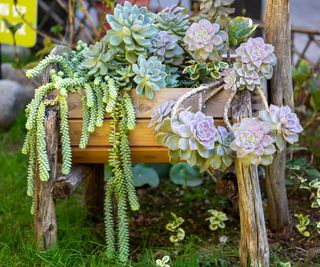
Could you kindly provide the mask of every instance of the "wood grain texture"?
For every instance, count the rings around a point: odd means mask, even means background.
[[[293,96],[293,91],[291,71],[291,41],[290,4],[290,0],[267,0],[266,5],[265,23],[266,41],[274,46],[277,59],[277,64],[274,69],[273,76],[270,83],[269,90],[269,95],[270,103],[280,106],[283,105],[289,105],[292,109],[294,105]],[[273,163],[266,168],[266,182],[268,201],[268,210],[270,226],[273,231],[286,231],[289,225],[289,213],[287,196],[285,184],[285,168],[286,154],[285,150],[274,158]]]
[[[73,147],[72,152],[73,159],[73,163],[77,163],[81,164],[88,163],[86,164],[100,163],[104,163],[108,162],[108,158],[111,147],[89,147],[84,150],[82,150],[77,147]],[[136,163],[140,162],[159,163],[164,163],[169,162],[168,151],[165,147],[157,147],[131,147],[132,158],[132,162]]]
[[[80,185],[87,176],[92,175],[93,168],[88,165],[73,165],[72,169],[69,175],[65,176],[61,176],[54,181],[53,194],[55,198],[65,199],[70,197],[73,193]]]
[[[150,118],[152,113],[156,110],[158,106],[165,102],[169,100],[176,100],[191,89],[189,88],[163,88],[158,91],[154,99],[150,100],[145,97],[136,94],[134,90],[132,90],[131,94],[136,110],[136,118]],[[207,103],[209,104],[206,105],[205,112],[211,115],[215,118],[220,118],[223,113],[224,104],[230,92],[223,90]],[[82,119],[82,109],[81,100],[78,94],[71,94],[68,96],[69,114],[69,119]],[[196,99],[192,98],[185,104],[191,103]],[[57,93],[52,91],[51,95],[55,95]],[[105,118],[111,118],[107,113]]]
[[[252,165],[250,166],[244,166],[241,159],[237,158],[235,161],[235,165],[238,187],[239,202],[240,224],[241,229],[239,255],[241,267],[253,266],[257,267],[260,266],[269,267],[269,248],[267,238],[262,202],[257,167]],[[240,122],[243,118],[252,116],[251,93],[247,90],[238,92],[232,104],[232,118],[233,122]]]
[[[48,159],[50,166],[50,176],[48,182],[42,182],[37,171],[35,193],[35,211],[34,215],[35,235],[36,247],[41,250],[50,248],[56,245],[57,237],[57,228],[55,206],[55,201],[52,192],[53,184],[57,177],[58,146],[59,135],[58,126],[58,111],[53,107],[46,109],[45,123],[47,151]]]
[[[136,128],[132,131],[129,131],[129,140],[130,146],[137,147],[141,146],[139,147],[159,146],[154,136],[152,128],[149,128],[149,119],[139,119],[136,124]],[[108,118],[104,123],[102,127],[96,128],[95,132],[90,135],[88,146],[89,147],[93,146],[97,147],[101,147],[110,146],[108,138],[110,131],[110,126]],[[78,146],[80,141],[82,125],[82,120],[75,119],[77,120],[69,120],[69,124],[71,141],[72,146]],[[215,120],[216,125],[223,125],[223,122],[220,118]]]

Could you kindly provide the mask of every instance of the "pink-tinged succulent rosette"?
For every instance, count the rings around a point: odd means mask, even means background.
[[[276,58],[274,53],[274,48],[271,44],[266,44],[261,37],[253,38],[250,37],[246,43],[241,44],[239,48],[236,49],[237,61],[246,64],[247,70],[254,70],[261,73],[265,78],[270,79],[272,76],[272,68],[276,63]]]
[[[258,164],[267,165],[271,164],[273,159],[273,155],[276,151],[273,138],[269,135],[270,129],[270,125],[254,117],[255,118],[245,118],[239,123],[234,124],[232,128],[233,133],[235,138],[230,145],[230,148],[235,151],[238,158],[241,158],[244,165],[250,165],[252,164],[257,166]]]
[[[253,38],[250,37],[246,43],[242,43],[239,48],[236,49],[236,61],[233,66],[233,70],[228,72],[225,76],[224,80],[225,84],[225,89],[239,90],[246,89],[253,91],[256,87],[261,85],[262,79],[271,79],[273,71],[273,67],[276,63],[276,59],[273,46],[265,43],[261,37]]]
[[[219,24],[213,24],[208,20],[202,19],[197,23],[193,23],[187,31],[185,36],[183,40],[185,41],[186,46],[189,51],[194,52],[194,56],[196,60],[200,63],[204,63],[208,58],[212,60],[218,60],[220,57],[218,51],[222,51],[224,47],[224,43],[227,38],[227,33],[221,30]]]
[[[270,110],[269,112],[265,110],[259,112],[259,117],[260,115],[261,120],[268,122],[272,127],[272,129],[276,135],[276,144],[280,151],[285,147],[285,141],[292,144],[298,141],[298,134],[302,132],[303,130],[298,117],[294,112],[292,112],[289,106],[283,106],[279,107],[274,105],[270,105]]]

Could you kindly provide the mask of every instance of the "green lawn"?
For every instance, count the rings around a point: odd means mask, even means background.
[[[104,236],[103,227],[91,224],[84,220],[86,214],[82,204],[82,188],[68,200],[58,201],[57,206],[58,236],[58,245],[54,249],[44,252],[38,252],[35,248],[33,237],[33,217],[30,213],[31,200],[26,194],[26,170],[27,166],[26,157],[21,154],[20,150],[24,136],[24,117],[22,114],[9,132],[0,132],[0,266],[120,266],[124,266],[113,262],[109,262],[104,256]],[[138,225],[139,220],[131,221],[131,261],[127,266],[155,266],[155,259],[169,254],[172,259],[169,266],[174,267],[218,266],[223,267],[238,266],[239,221],[235,218],[228,221],[225,231],[211,233],[204,220],[208,207],[225,206],[226,202],[213,195],[212,182],[204,187],[179,189],[167,179],[163,179],[158,190],[142,189],[137,193],[142,195],[142,211],[134,216],[149,216],[141,226]],[[164,230],[169,218],[170,211],[179,212],[186,220],[184,224],[187,235],[183,244],[178,249],[168,241],[169,233]],[[273,244],[271,254],[272,266],[276,266],[279,258],[283,260],[289,256],[282,252],[281,245]],[[218,238],[223,234],[229,236],[229,241],[224,245],[219,244]],[[165,202],[165,208],[161,210],[162,198]],[[300,264],[294,266],[317,266]],[[199,216],[195,215],[200,209]]]

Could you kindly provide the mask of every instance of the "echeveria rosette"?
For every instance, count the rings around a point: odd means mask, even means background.
[[[270,124],[262,121],[255,117],[252,118],[245,118],[239,123],[234,124],[232,127],[232,131],[235,139],[231,142],[230,147],[232,150],[236,152],[236,156],[241,159],[244,165],[250,165],[252,164],[257,166],[258,164],[267,165],[271,164],[273,159],[273,155],[276,151],[274,144],[274,140],[269,134],[271,129]]]
[[[172,108],[175,103],[173,100],[168,100],[161,105],[157,107],[156,111],[152,113],[151,118],[149,125],[149,127],[154,127],[155,132],[158,132],[160,129],[162,125],[163,120],[171,115]]]
[[[185,36],[183,40],[186,45],[186,47],[189,51],[194,53],[195,59],[200,63],[205,63],[208,58],[214,61],[219,61],[221,56],[219,54],[224,48],[225,41],[227,40],[227,33],[221,30],[219,24],[213,24],[209,21],[205,19],[201,19],[198,23],[193,23],[187,31]]]
[[[234,8],[230,8],[230,5],[236,0],[201,0],[200,9],[201,15],[208,19],[212,20],[218,17],[219,16],[223,16],[228,15],[234,13],[235,9]]]
[[[115,54],[115,50],[108,50],[107,52],[106,45],[102,42],[97,42],[96,44],[92,45],[90,45],[85,54],[85,58],[84,60],[80,65],[80,69],[85,69],[89,70],[88,75],[92,75],[96,74],[104,76],[108,73],[108,68],[106,64],[106,63],[111,61],[113,58]]]
[[[261,37],[253,38],[250,37],[247,42],[240,45],[240,47],[236,49],[236,61],[233,66],[233,69],[226,72],[224,74],[225,89],[229,90],[230,89],[234,91],[238,89],[240,90],[247,89],[251,91],[255,90],[257,86],[261,86],[262,79],[271,79],[273,71],[273,67],[276,63],[276,59],[273,46],[269,44],[265,44],[263,39]]]
[[[171,35],[164,31],[159,31],[151,40],[151,44],[153,45],[149,48],[149,52],[154,55],[158,57],[158,59],[166,64],[171,64],[169,65],[177,66],[181,65],[184,59],[183,53],[184,55],[184,53],[183,49],[179,46],[178,41],[178,37],[174,35]]]
[[[218,132],[214,125],[214,121],[213,118],[205,115],[201,112],[194,113],[187,111],[181,111],[179,115],[171,120],[171,128],[174,135],[167,138],[166,143],[171,152],[171,157],[177,157],[181,160],[186,160],[190,166],[199,166],[201,171],[202,171],[208,168],[210,164],[210,157],[212,156],[215,143],[218,138]]]
[[[272,67],[276,64],[276,58],[274,52],[274,47],[271,45],[264,42],[263,38],[259,37],[255,38],[250,37],[247,42],[241,44],[236,50],[236,61],[246,65],[247,71],[252,71],[254,70],[259,73],[263,75],[266,79],[270,79],[272,77],[273,69]]]
[[[292,112],[289,106],[283,106],[279,107],[274,105],[270,105],[269,112],[265,110],[260,111],[259,114],[260,119],[270,124],[272,128],[273,133],[275,133],[276,145],[280,151],[284,149],[285,145],[285,141],[291,144],[298,142],[298,134],[302,132],[303,130],[298,117],[294,112]]]
[[[137,84],[136,89],[137,94],[141,95],[145,95],[148,99],[153,99],[156,91],[166,86],[165,80],[166,76],[165,67],[157,57],[153,56],[147,59],[143,56],[145,55],[140,55],[137,64],[133,65],[132,69],[135,74],[134,81]]]
[[[189,19],[189,15],[186,9],[182,7],[178,7],[179,6],[175,5],[166,8],[157,14],[156,21],[157,21],[155,25],[160,31],[164,31],[170,34],[172,34],[176,36],[180,39],[184,37],[187,30],[190,25]]]
[[[126,1],[123,5],[118,4],[114,10],[114,15],[107,15],[106,18],[111,28],[107,33],[105,40],[109,43],[111,47],[116,47],[121,46],[125,51],[126,59],[131,63],[136,63],[137,57],[141,54],[146,54],[147,49],[151,47],[151,43],[150,39],[157,33],[157,29],[154,26],[155,14],[148,12],[146,7],[142,7],[140,8],[136,5],[132,5],[131,3]]]

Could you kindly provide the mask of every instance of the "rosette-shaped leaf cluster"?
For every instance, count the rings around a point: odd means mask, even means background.
[[[272,76],[273,71],[273,67],[276,63],[276,59],[273,46],[269,44],[265,44],[263,39],[261,37],[253,38],[250,37],[247,42],[240,45],[236,50],[237,57],[236,58],[236,62],[233,67],[234,70],[230,72],[224,80],[226,84],[225,88],[228,89],[232,88],[233,89],[237,88],[241,90],[242,89],[247,89],[253,91],[256,87],[261,85],[261,80],[265,78],[269,80]]]
[[[151,100],[154,96],[156,91],[166,86],[165,81],[166,76],[165,67],[155,56],[150,57],[147,61],[143,55],[140,55],[137,64],[134,64],[132,69],[135,74],[134,81],[137,85],[136,88],[136,92],[141,95],[144,95]]]
[[[163,120],[169,116],[170,116],[172,109],[173,106],[175,102],[173,100],[169,100],[157,107],[156,111],[153,114],[152,112],[151,119],[149,125],[149,127],[154,127],[155,132],[157,132],[160,130]]]
[[[221,126],[217,127],[219,135],[218,138],[212,158],[211,163],[210,162],[211,166],[214,170],[220,169],[218,170],[223,171],[227,169],[233,162],[233,155],[232,151],[229,147],[230,144],[233,138],[233,137],[232,133],[227,131],[227,129]]]
[[[171,160],[186,160],[190,166],[199,166],[201,171],[206,170],[210,165],[215,145],[219,138],[219,133],[217,128],[215,127],[213,118],[204,114],[201,112],[194,113],[187,111],[182,111],[175,117],[171,118],[166,118],[161,125],[161,130],[157,136],[158,141],[169,148]]]
[[[260,164],[265,165],[271,164],[273,159],[273,155],[275,152],[274,140],[269,134],[271,129],[269,124],[260,120],[254,117],[252,118],[245,118],[239,123],[234,124],[232,128],[233,133],[235,138],[230,145],[231,149],[236,152],[238,158],[241,158],[244,165],[248,165],[252,164],[256,166]]]
[[[228,15],[234,13],[235,9],[230,7],[230,5],[232,5],[235,0],[201,0],[200,9],[201,15],[208,19],[213,20],[220,16],[223,16]]]
[[[219,53],[223,51],[225,42],[227,39],[227,32],[220,30],[219,24],[213,24],[209,21],[205,19],[201,19],[198,23],[193,23],[187,31],[185,36],[184,41],[188,50],[194,53],[195,59],[200,63],[204,63],[209,58],[210,60],[217,61],[221,58]]]
[[[146,7],[139,8],[137,5],[133,5],[129,2],[125,2],[123,6],[118,4],[114,10],[114,15],[107,15],[106,17],[109,24],[110,24],[111,30],[109,30],[106,36],[106,41],[113,47],[122,46],[125,51],[127,61],[131,63],[136,63],[137,58],[140,54],[144,54],[151,45],[150,39],[157,31],[153,25],[155,17],[155,14],[151,13],[147,11]]]
[[[167,64],[171,64],[172,65],[177,66],[181,65],[184,59],[183,55],[184,53],[183,49],[179,46],[178,41],[178,37],[174,35],[171,35],[164,31],[159,31],[151,40],[152,47],[149,50],[149,52],[158,57],[159,60]]]
[[[291,144],[292,144],[298,141],[298,134],[302,132],[303,129],[297,116],[294,112],[292,112],[289,106],[283,106],[279,107],[274,105],[270,105],[270,111],[263,110],[259,112],[259,116],[261,120],[270,123],[272,130],[276,135],[275,137],[277,146],[280,151],[283,150],[286,141]]]
[[[159,30],[167,32],[171,34],[175,35],[181,39],[184,37],[187,30],[190,25],[189,19],[189,15],[186,9],[182,7],[178,7],[179,6],[175,5],[166,8],[157,14],[157,21],[156,26]]]
[[[80,65],[80,69],[87,69],[89,70],[88,75],[95,75],[93,74],[101,75],[103,76],[107,74],[108,70],[106,63],[112,60],[114,55],[114,51],[112,50],[107,51],[106,46],[104,42],[97,42],[96,44],[92,45],[90,45],[85,54],[85,58],[83,62]]]

